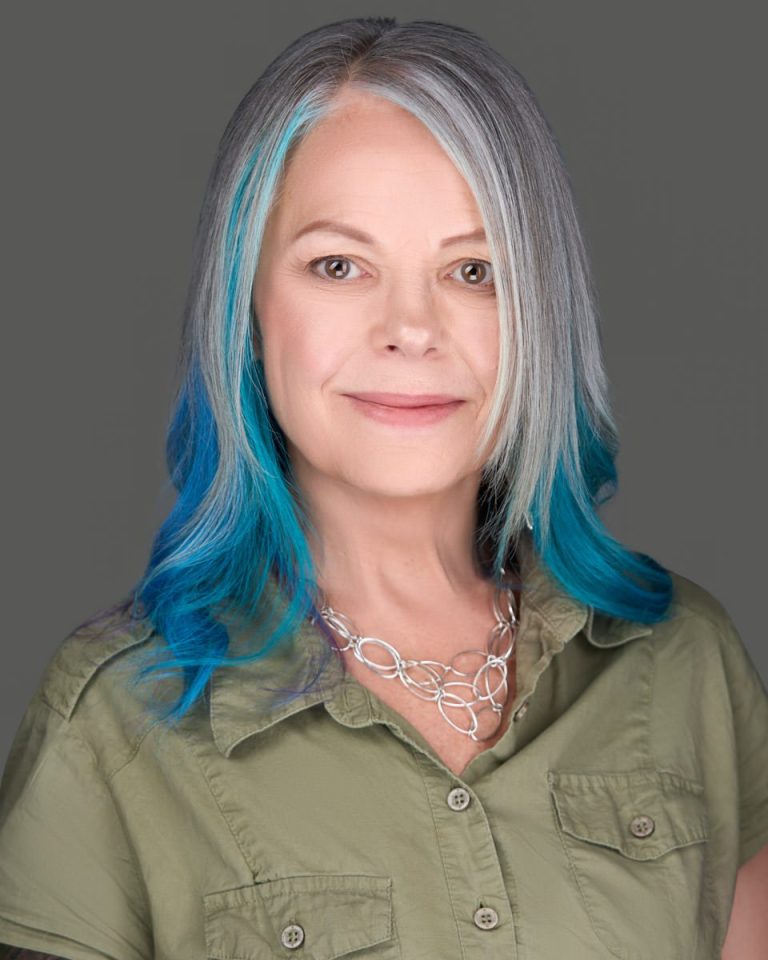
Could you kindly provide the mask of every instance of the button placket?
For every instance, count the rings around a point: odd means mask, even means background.
[[[417,754],[417,760],[426,784],[443,858],[444,872],[450,898],[450,904],[457,923],[467,928],[466,937],[462,938],[463,954],[466,960],[483,960],[487,956],[488,932],[493,930],[494,949],[509,956],[516,956],[518,947],[509,893],[481,796],[455,777],[449,777],[429,758]],[[466,872],[471,863],[471,873]],[[478,893],[483,899],[475,899]]]

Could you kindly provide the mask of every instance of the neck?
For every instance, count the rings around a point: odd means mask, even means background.
[[[451,602],[459,599],[488,597],[489,583],[478,561],[475,541],[480,473],[464,478],[447,490],[415,496],[393,496],[364,491],[336,479],[299,467],[294,472],[313,526],[308,535],[321,592],[332,607],[368,611],[407,610],[416,615],[450,607]]]

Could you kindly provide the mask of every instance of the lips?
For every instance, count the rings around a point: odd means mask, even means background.
[[[434,407],[460,402],[462,398],[443,394],[422,394],[418,395],[382,392],[347,393],[346,395],[363,401],[389,407],[404,408]]]
[[[443,394],[407,394],[372,392],[344,395],[358,412],[370,420],[395,428],[425,428],[444,421],[465,404],[463,399]]]

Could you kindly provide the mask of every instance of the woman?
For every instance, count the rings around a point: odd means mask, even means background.
[[[54,656],[17,732],[0,791],[0,936],[9,957],[156,958],[379,957],[700,958],[723,956],[763,957],[767,930],[756,904],[768,893],[768,697],[726,610],[704,588],[615,542],[596,514],[615,488],[617,437],[609,409],[589,270],[558,145],[522,77],[479,37],[449,24],[367,17],[331,24],[300,37],[273,62],[241,102],[225,131],[204,200],[186,315],[182,380],[168,440],[169,467],[179,499],[158,533],[145,576],[123,603],[72,632]]]

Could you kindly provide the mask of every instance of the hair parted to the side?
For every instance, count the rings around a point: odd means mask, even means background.
[[[351,85],[396,102],[423,122],[448,154],[474,194],[483,220],[496,279],[500,334],[499,376],[480,450],[497,438],[480,486],[478,541],[491,546],[494,571],[508,563],[528,513],[537,556],[568,594],[604,613],[651,624],[667,617],[673,590],[669,573],[651,557],[627,549],[611,537],[595,511],[617,490],[617,430],[609,408],[595,297],[568,176],[557,141],[524,78],[482,38],[459,26],[421,20],[400,24],[393,17],[361,17],[328,24],[300,36],[273,61],[239,103],[224,132],[208,182],[198,224],[184,324],[178,391],[167,437],[167,461],[178,500],[156,534],[146,572],[121,607],[148,619],[167,646],[168,658],[146,664],[136,680],[182,675],[183,691],[162,718],[175,723],[204,694],[212,672],[221,666],[264,657],[314,612],[315,574],[305,533],[310,522],[292,478],[282,433],[269,408],[263,368],[253,348],[259,329],[250,304],[263,231],[293,149],[329,111],[342,87]],[[244,657],[227,657],[226,615],[235,612],[265,622],[263,646]],[[271,620],[262,603],[272,576],[288,601]]]

